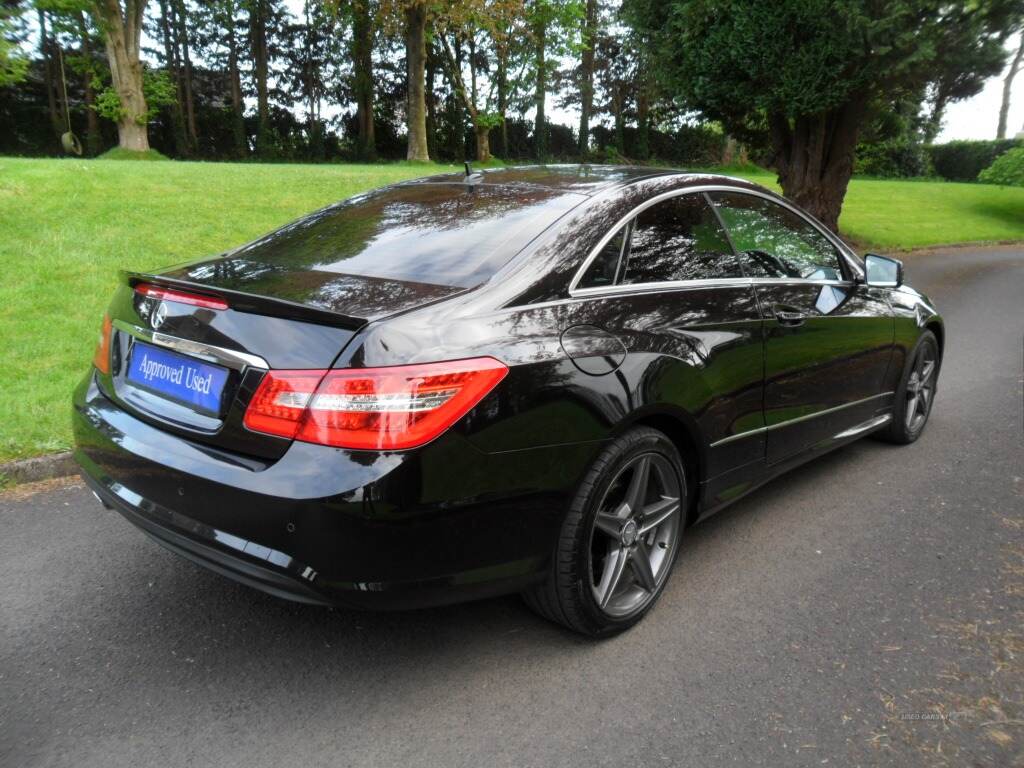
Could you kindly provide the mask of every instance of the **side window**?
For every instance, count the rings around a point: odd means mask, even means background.
[[[622,226],[600,251],[581,278],[577,287],[584,288],[609,286],[614,285],[628,227],[628,224]]]
[[[742,277],[742,271],[725,234],[714,212],[701,194],[686,194],[666,200],[640,212],[635,219],[627,248],[625,266],[620,282],[626,284],[721,278]]]
[[[772,201],[752,195],[716,192],[711,194],[748,276],[774,278],[798,278],[814,280],[843,280],[840,254],[824,235],[804,219],[788,209]]]

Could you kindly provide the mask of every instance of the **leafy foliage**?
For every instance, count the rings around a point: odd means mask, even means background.
[[[925,142],[928,132],[929,117],[921,115],[920,104],[922,97],[918,94],[913,97],[905,96],[894,99],[876,112],[863,128],[856,152],[854,170],[856,174],[886,178],[912,178],[932,175],[933,171]]]
[[[143,90],[148,108],[146,114],[136,117],[140,124],[145,124],[154,118],[162,108],[176,102],[177,98],[176,87],[166,72],[147,70],[143,74]],[[126,116],[120,97],[111,85],[104,86],[103,81],[96,77],[92,86],[98,90],[95,108],[99,115],[114,122],[118,122]]]
[[[979,174],[978,180],[984,183],[1011,186],[1024,187],[1024,147],[1017,147],[1006,152],[1000,156],[987,168]]]
[[[21,11],[17,7],[10,9],[4,6],[0,6],[0,87],[17,83],[24,79],[28,68],[28,59],[17,52],[17,45],[18,19]]]

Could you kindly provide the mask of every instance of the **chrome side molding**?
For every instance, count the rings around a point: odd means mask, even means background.
[[[883,414],[846,430],[835,435],[833,439],[839,440],[857,436],[865,433],[883,425],[889,422],[892,418],[892,414]]]
[[[728,436],[711,444],[712,449],[742,439],[762,434],[856,406],[878,399],[891,396],[895,393],[890,391],[870,396],[859,400],[843,404],[768,426],[757,428]],[[886,414],[872,419],[835,435],[833,439],[838,439],[853,436],[869,430],[886,422],[891,418],[891,414]]]

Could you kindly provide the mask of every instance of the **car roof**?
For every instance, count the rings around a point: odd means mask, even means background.
[[[493,186],[544,188],[555,193],[574,193],[590,196],[610,187],[627,185],[640,180],[663,175],[689,175],[687,171],[641,166],[630,166],[575,164],[553,164],[503,167],[472,170],[471,183]],[[465,172],[433,175],[401,183],[405,185],[467,183]],[[692,174],[696,176],[706,177],[702,174]]]

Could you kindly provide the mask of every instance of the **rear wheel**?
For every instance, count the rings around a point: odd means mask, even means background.
[[[919,339],[911,355],[896,395],[892,421],[886,430],[879,433],[879,437],[898,444],[908,444],[916,441],[923,431],[928,419],[933,404],[939,370],[940,360],[936,336],[930,331],[925,331]]]
[[[663,433],[642,426],[623,435],[605,449],[588,472],[566,516],[547,581],[525,595],[527,603],[541,615],[578,632],[593,636],[604,636],[620,632],[636,623],[649,611],[665,587],[677,553],[687,505],[687,488],[681,458],[673,443]]]

